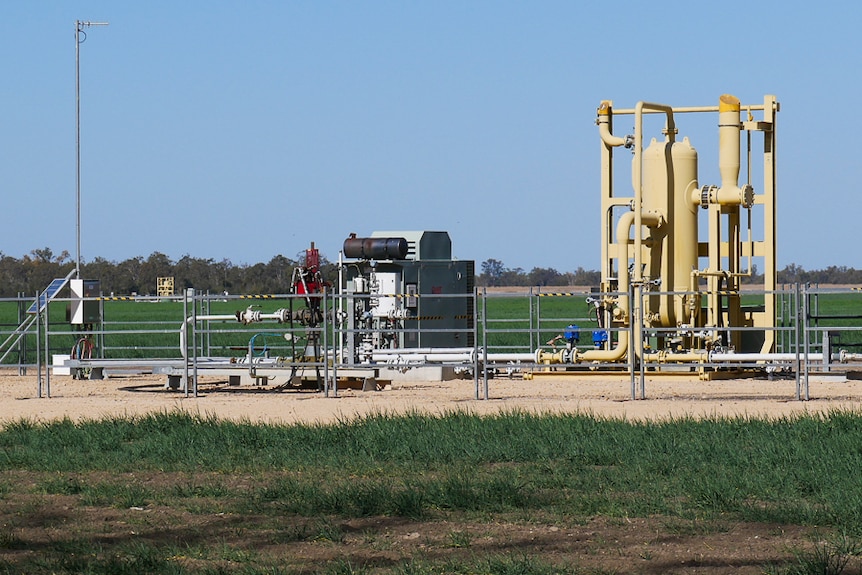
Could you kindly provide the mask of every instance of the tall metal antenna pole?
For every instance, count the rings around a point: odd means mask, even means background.
[[[80,139],[80,70],[79,47],[86,39],[87,35],[84,29],[93,26],[107,26],[109,22],[93,22],[76,20],[76,30],[75,34],[76,42],[75,58],[76,62],[76,278],[81,279],[80,269],[81,259],[81,162]]]

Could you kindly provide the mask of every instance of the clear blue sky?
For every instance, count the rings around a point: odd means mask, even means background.
[[[0,162],[2,253],[18,258],[42,247],[75,255],[75,20],[110,21],[108,28],[92,28],[81,48],[82,258],[118,261],[159,251],[176,260],[184,255],[243,263],[265,262],[278,253],[293,258],[313,240],[332,261],[350,231],[364,236],[375,230],[447,230],[457,258],[481,261],[494,257],[510,268],[552,267],[562,271],[599,268],[599,146],[594,111],[603,98],[627,108],[642,100],[681,106],[714,105],[722,93],[733,93],[745,103],[761,103],[765,93],[779,97],[779,268],[794,262],[810,270],[838,264],[862,269],[859,140],[862,128],[855,101],[859,95],[862,9],[858,3],[708,2],[344,1],[7,1],[0,6],[3,28],[0,38]],[[700,151],[700,184],[718,183],[715,120],[689,127],[681,117],[678,128]],[[616,132],[631,132],[618,120]]]

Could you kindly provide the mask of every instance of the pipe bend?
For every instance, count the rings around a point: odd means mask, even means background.
[[[600,118],[599,123],[599,130],[600,136],[604,144],[609,147],[618,147],[620,146],[631,147],[631,139],[612,135],[609,129],[606,118],[603,122]]]
[[[623,146],[627,148],[631,147],[633,143],[633,136],[620,137],[611,134],[609,125],[610,123],[610,110],[611,106],[609,101],[603,101],[597,111],[598,116],[597,121],[599,128],[599,132],[602,142],[609,147],[616,147]]]

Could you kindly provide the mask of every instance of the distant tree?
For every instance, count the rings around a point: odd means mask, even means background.
[[[267,293],[269,291],[267,288],[269,284],[267,278],[267,266],[262,263],[258,263],[251,266],[244,266],[241,271],[243,280],[242,285],[244,293],[255,294]]]
[[[159,277],[175,277],[174,264],[169,257],[160,252],[153,252],[147,259],[142,261],[140,266],[139,275],[140,284],[139,289],[152,294],[157,289]],[[175,278],[175,288],[179,288]]]
[[[117,264],[117,284],[114,289],[110,290],[117,293],[130,294],[136,293],[144,295],[155,292],[155,284],[151,287],[144,284],[142,280],[142,275],[143,259],[140,255],[123,261]],[[103,292],[106,288],[103,285]]]
[[[280,254],[275,256],[267,263],[265,272],[268,279],[264,288],[266,292],[275,293],[289,293],[291,286],[291,281],[294,269],[298,264],[294,261]],[[301,256],[304,260],[304,251]]]
[[[48,247],[44,247],[46,248],[34,249],[29,254],[33,256],[32,261],[36,264],[50,263],[53,259],[53,251]]]
[[[777,283],[801,283],[807,281],[807,275],[804,269],[800,266],[794,263],[786,265],[784,269],[777,272]]]
[[[35,291],[27,291],[26,276],[23,266],[22,260],[0,253],[0,284],[3,296],[17,296],[20,292],[28,296],[33,295]]]
[[[232,292],[235,281],[232,272],[234,266],[231,263],[228,259],[223,259],[223,260],[214,264],[214,272],[220,279],[221,284],[220,286],[222,292]]]
[[[586,286],[597,287],[601,282],[601,274],[597,271],[586,270],[582,267],[579,266],[575,272],[569,272],[565,274],[566,280],[566,285],[577,286]]]
[[[481,274],[479,278],[479,284],[486,286],[495,286],[502,285],[501,281],[505,272],[507,271],[502,261],[492,258],[481,263]]]
[[[559,285],[563,282],[563,277],[555,268],[543,268],[535,267],[528,273],[528,281],[531,286],[546,286]]]
[[[113,262],[97,256],[92,262],[82,262],[81,269],[82,276],[87,279],[98,279],[100,283],[100,289],[102,293],[128,293],[119,287],[124,279],[117,274],[117,267]]]
[[[529,279],[522,268],[516,268],[510,269],[506,268],[499,280],[499,285],[512,286],[521,286],[530,285]]]
[[[220,269],[215,265],[215,261],[210,258],[194,258],[185,254],[174,266],[175,286],[185,288],[193,288],[197,291],[203,292],[218,293],[222,292],[223,277],[220,273]]]
[[[751,269],[750,275],[744,275],[741,279],[741,283],[746,284],[761,284],[764,280],[764,275],[758,272],[757,264],[752,264]]]

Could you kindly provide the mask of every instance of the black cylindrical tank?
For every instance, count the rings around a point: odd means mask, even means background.
[[[387,260],[405,259],[408,253],[408,241],[404,238],[360,238],[351,236],[344,241],[343,248],[344,256],[349,258]]]

